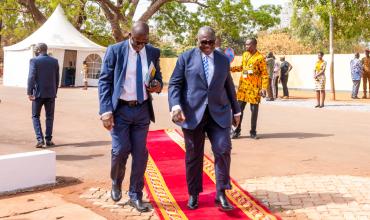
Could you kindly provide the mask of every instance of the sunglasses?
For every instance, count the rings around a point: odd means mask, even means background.
[[[130,39],[132,39],[132,43],[137,46],[145,45],[149,43],[147,42],[141,42],[137,41],[133,38]]]
[[[205,40],[203,40],[199,42],[203,45],[210,45],[211,46],[215,44],[215,40],[207,40],[209,41]]]

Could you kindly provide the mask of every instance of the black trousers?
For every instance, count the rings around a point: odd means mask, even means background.
[[[32,118],[34,130],[36,135],[36,139],[40,142],[44,142],[44,134],[43,134],[41,125],[40,120],[40,115],[42,107],[43,105],[45,109],[46,122],[46,126],[45,137],[46,141],[50,141],[52,140],[52,136],[54,117],[55,102],[55,98],[36,98],[32,103]]]
[[[283,74],[281,78],[281,82],[283,89],[283,96],[289,96],[289,91],[287,86],[288,80],[288,75],[284,75],[283,77]]]
[[[250,104],[251,116],[251,127],[250,134],[252,135],[256,135],[257,133],[256,129],[257,125],[257,121],[258,115],[259,104]],[[239,101],[238,100],[241,110],[241,118],[240,122],[238,126],[235,130],[236,133],[240,133],[241,131],[241,126],[243,118],[244,112],[244,110],[246,106],[247,102]]]
[[[203,171],[203,162],[204,152],[205,132],[211,143],[212,149],[214,156],[215,162],[216,189],[218,193],[227,189],[231,189],[230,178],[230,172],[231,156],[230,158],[231,150],[230,127],[224,128],[221,127],[214,121],[207,108],[206,109],[201,122],[195,129],[182,129],[184,135],[186,151],[185,161],[186,167],[186,177],[189,195],[196,195],[203,191],[202,181]]]

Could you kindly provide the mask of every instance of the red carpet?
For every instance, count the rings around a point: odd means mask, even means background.
[[[147,146],[150,154],[147,169],[145,175],[145,180],[146,188],[150,197],[150,200],[161,219],[190,219],[203,220],[201,219],[214,220],[243,219],[274,220],[282,219],[272,214],[269,210],[262,205],[247,192],[242,189],[233,179],[232,181],[232,190],[227,190],[227,196],[236,208],[230,212],[222,212],[214,205],[215,191],[215,186],[214,165],[212,160],[206,156],[204,157],[203,180],[203,191],[200,195],[199,200],[199,208],[195,210],[189,210],[186,205],[188,197],[185,173],[185,149],[183,137],[174,130],[160,130],[156,131],[150,131],[148,137]]]

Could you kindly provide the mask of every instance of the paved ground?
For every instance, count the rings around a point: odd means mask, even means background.
[[[233,142],[232,162],[231,171],[233,177],[249,191],[287,219],[329,219],[327,215],[319,210],[326,208],[331,216],[342,216],[347,219],[369,219],[370,195],[361,200],[358,194],[369,195],[370,188],[357,186],[356,180],[369,184],[370,172],[370,116],[369,111],[370,99],[354,101],[348,99],[348,94],[337,94],[341,101],[333,103],[328,102],[325,109],[313,109],[312,93],[293,91],[292,96],[300,97],[293,100],[262,103],[260,109],[258,131],[261,140],[248,139],[249,115],[247,110],[241,138]],[[57,146],[51,149],[57,153],[57,176],[66,179],[66,183],[61,187],[49,191],[60,197],[64,202],[78,205],[108,219],[121,219],[120,215],[100,205],[80,196],[88,194],[91,188],[100,188],[102,192],[109,190],[110,142],[109,134],[103,129],[98,118],[97,90],[93,88],[86,91],[79,89],[60,89],[57,101],[54,138]],[[31,104],[27,99],[24,89],[0,86],[0,154],[4,154],[36,150],[33,146],[35,143],[31,119]],[[150,129],[175,128],[168,117],[167,95],[154,96],[157,121]],[[323,204],[304,205],[305,200],[297,205],[294,196],[306,196],[312,191],[314,195],[321,194],[333,194],[350,199],[339,202],[332,200]],[[289,205],[278,205],[270,194],[293,196]],[[331,205],[340,205],[340,210],[349,210],[339,214],[331,215]],[[1,202],[10,203],[18,196],[0,197]],[[156,217],[154,215],[132,217],[136,219],[148,219]],[[314,183],[322,181],[323,187],[316,190]],[[340,192],[341,188],[352,189],[359,191],[351,190],[347,193]],[[315,208],[321,217],[310,213]],[[206,152],[211,155],[209,143],[207,143]],[[341,185],[343,178],[348,178],[347,183]],[[40,193],[27,193],[31,196],[36,196]],[[284,183],[285,187],[279,187],[279,183]],[[288,188],[289,184],[293,185],[297,188]],[[330,185],[324,178],[330,178]],[[306,197],[306,202],[310,201],[311,197]],[[333,192],[332,186],[337,187]],[[127,181],[124,186],[127,190]],[[356,208],[362,208],[361,212]],[[127,213],[133,213],[129,209]],[[350,217],[349,211],[354,217]]]

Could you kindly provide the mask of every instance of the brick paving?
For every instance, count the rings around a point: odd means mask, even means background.
[[[127,192],[122,194],[122,200],[116,203],[110,198],[110,189],[105,189],[96,187],[98,188],[91,188],[79,197],[85,199],[90,202],[95,206],[97,206],[103,209],[107,209],[111,212],[117,215],[120,219],[131,220],[159,220],[147,198],[147,194],[144,192],[143,200],[145,204],[150,208],[150,211],[148,212],[141,213],[126,203],[129,199]]]
[[[312,175],[298,175],[296,176],[270,177],[264,177],[246,180],[242,187],[267,206],[274,212],[279,212],[284,219],[291,220],[295,219],[306,220],[370,220],[370,178],[350,176],[338,176],[330,175],[326,176]]]
[[[370,220],[370,178],[350,176],[339,176],[329,175],[325,176],[313,175],[297,175],[295,176],[271,177],[264,177],[246,180],[241,186],[275,213],[279,213],[284,220]],[[108,209],[123,219],[150,220],[154,220],[159,219],[152,208],[150,212],[144,213],[140,213],[127,204],[128,198],[127,193],[123,195],[122,201],[115,203],[110,199],[110,189],[92,188],[79,197],[89,201],[94,205],[98,206],[104,209]],[[151,207],[146,194],[144,194],[144,201]]]

